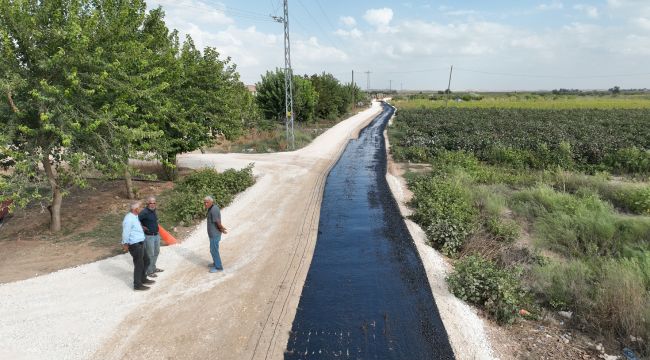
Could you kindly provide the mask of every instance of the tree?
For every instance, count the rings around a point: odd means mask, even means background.
[[[98,5],[96,12],[99,20],[93,35],[94,48],[99,49],[99,60],[89,72],[87,80],[94,91],[94,106],[101,114],[109,119],[102,129],[102,143],[89,147],[97,165],[105,174],[123,176],[125,180],[127,197],[132,200],[135,196],[131,177],[135,170],[129,165],[129,159],[134,158],[144,159],[150,158],[154,150],[160,147],[162,132],[157,128],[156,120],[164,115],[166,108],[165,91],[169,85],[163,76],[169,64],[156,60],[160,51],[160,47],[166,45],[166,38],[160,38],[158,29],[164,25],[162,9],[158,8],[146,14],[146,6],[143,0],[129,0],[125,1],[105,1]]]
[[[262,81],[256,84],[257,90],[257,95],[256,99],[259,107],[263,114],[268,119],[276,119],[282,122],[285,120],[285,101],[284,74],[283,70],[277,69],[273,72],[267,71],[266,75],[262,75]],[[302,77],[294,75],[292,84],[293,88],[293,95],[295,119],[300,122],[310,121],[314,119],[315,112],[318,101],[318,95],[311,81],[308,77]]]
[[[276,69],[275,72],[267,71],[265,75],[262,75],[261,81],[256,84],[257,94],[256,99],[259,107],[266,119],[276,119],[279,121],[284,121],[285,117],[285,100],[284,73],[280,69]]]
[[[44,177],[50,188],[50,197],[51,230],[55,232],[61,229],[60,209],[63,197],[71,186],[84,186],[83,170],[91,166],[94,160],[88,156],[87,146],[98,141],[96,130],[108,119],[97,114],[90,99],[94,92],[82,80],[83,65],[96,61],[97,50],[91,47],[90,35],[97,23],[97,18],[91,3],[87,1],[71,0],[52,2],[0,0],[0,44],[2,55],[1,63],[0,86],[5,92],[7,103],[3,102],[3,128],[14,129],[10,146],[4,146],[16,163],[12,177],[11,197],[24,201],[27,197],[40,197],[41,193],[24,184],[36,183]],[[39,161],[43,167],[44,175],[38,168]]]
[[[320,75],[312,74],[311,80],[318,93],[319,99],[316,109],[316,116],[323,119],[335,119],[344,114],[347,110],[348,105],[350,105],[350,99],[349,92],[346,92],[337,79],[332,74],[323,73]]]
[[[174,77],[168,94],[173,103],[171,107],[175,110],[161,120],[160,127],[164,133],[165,144],[160,148],[161,155],[167,167],[169,178],[173,177],[177,154],[196,150],[212,143],[216,136],[222,135],[228,138],[234,138],[242,133],[244,126],[243,115],[246,111],[239,104],[240,99],[245,98],[247,90],[241,81],[229,59],[221,60],[217,51],[212,48],[206,48],[203,53],[196,48],[192,39],[188,36],[180,51],[177,72],[173,73]]]

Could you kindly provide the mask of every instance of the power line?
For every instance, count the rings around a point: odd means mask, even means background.
[[[205,11],[212,11],[220,13],[228,16],[245,19],[253,21],[266,22],[272,22],[267,15],[257,14],[248,14],[240,12],[235,11],[231,9],[224,9],[223,7],[217,6],[213,3],[205,3],[206,6],[198,6],[194,4],[185,2],[179,2],[170,6],[175,6],[195,9]]]
[[[334,43],[331,38],[327,35],[327,33],[323,28],[318,21],[311,13],[307,8],[302,2],[302,1],[298,0],[298,2],[312,20],[321,31],[323,35],[332,46],[336,48],[342,48],[341,44],[334,44]]]

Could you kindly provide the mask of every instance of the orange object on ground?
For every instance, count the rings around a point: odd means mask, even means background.
[[[166,245],[170,245],[178,243],[177,242],[177,241],[172,235],[159,225],[159,233],[162,240]]]

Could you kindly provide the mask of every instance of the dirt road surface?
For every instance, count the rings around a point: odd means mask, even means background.
[[[375,102],[372,107],[336,125],[305,148],[294,152],[267,154],[190,154],[179,157],[179,165],[186,167],[241,168],[254,161],[257,183],[236,198],[232,205],[222,211],[222,220],[230,232],[222,238],[221,249],[225,270],[215,274],[208,273],[210,259],[205,223],[201,223],[184,243],[162,249],[157,265],[164,268],[152,290],[144,293],[132,291],[132,261],[127,254],[34,278],[0,286],[0,359],[205,359],[277,359],[282,357],[313,251],[317,234],[321,199],[325,178],[349,139],[353,137],[381,111],[379,104]]]

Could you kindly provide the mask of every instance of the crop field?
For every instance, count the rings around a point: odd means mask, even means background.
[[[650,339],[650,143],[650,108],[640,106],[625,108],[615,106],[592,108],[553,106],[531,102],[521,106],[506,105],[501,107],[453,105],[449,107],[413,105],[418,100],[397,102],[398,112],[389,132],[392,155],[397,161],[430,164],[432,171],[407,175],[409,187],[414,193],[411,205],[414,211],[413,219],[425,230],[430,245],[456,260],[455,270],[448,278],[449,288],[458,297],[481,307],[498,322],[509,323],[522,316],[538,319],[550,312],[571,311],[574,315],[571,325],[614,343],[623,344],[645,355],[650,354],[648,343],[634,342],[637,337]]]
[[[397,153],[408,152],[405,156],[426,160],[442,150],[466,151],[487,162],[540,169],[556,166],[586,168],[628,173],[646,173],[650,171],[650,115],[650,109],[542,109],[518,108],[439,108],[400,110],[400,120],[409,126],[404,127],[402,136],[397,144]]]
[[[448,102],[445,95],[432,95],[433,99],[398,100],[394,104],[401,109],[426,109],[446,107],[463,108],[495,108],[506,109],[513,108],[536,109],[650,109],[650,95],[629,95],[617,97],[591,96],[573,96],[547,95],[543,96],[530,94],[514,95],[503,94],[498,96],[492,95],[486,96],[471,94],[459,95],[451,94]]]

